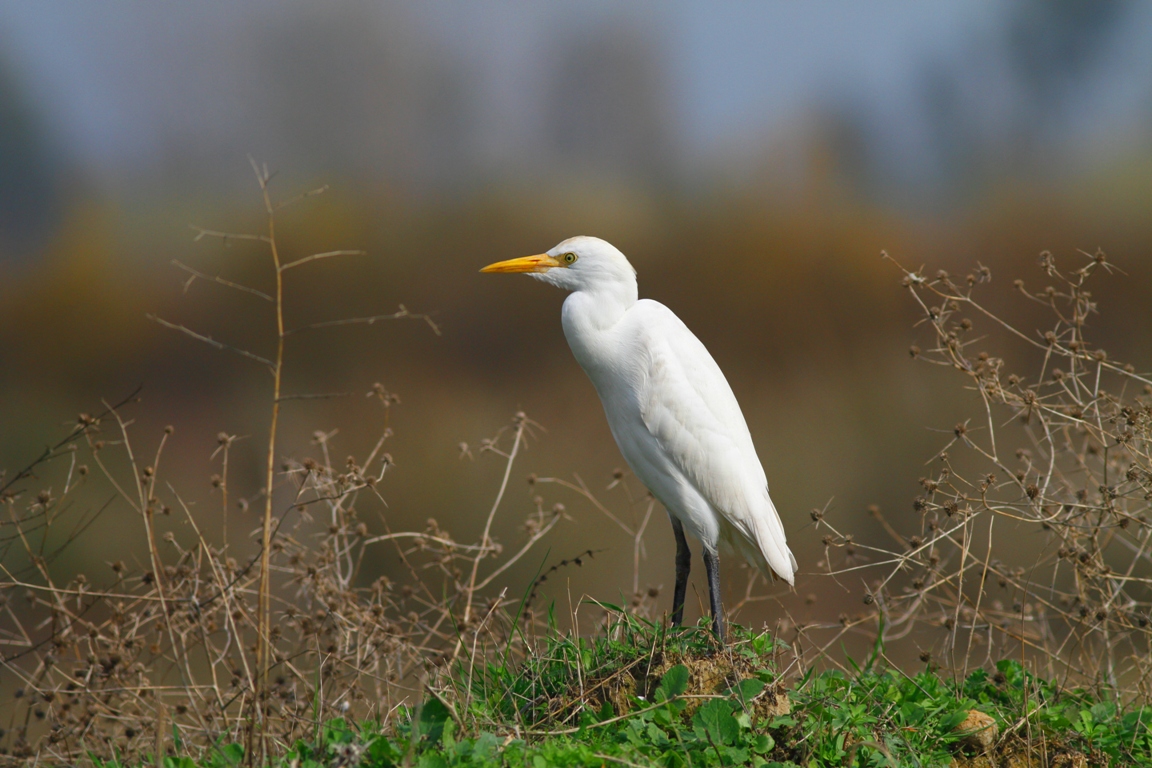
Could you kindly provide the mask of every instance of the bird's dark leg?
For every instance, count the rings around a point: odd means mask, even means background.
[[[703,551],[703,557],[708,581],[710,601],[713,618],[713,632],[722,644],[724,640],[724,629],[723,610],[721,602],[719,563],[719,558],[715,552],[711,552],[705,547]]]
[[[673,602],[672,621],[673,626],[679,626],[682,622],[687,584],[690,570],[691,554],[683,529],[682,523],[674,516],[669,515],[675,536],[676,541],[675,576],[675,585]]]

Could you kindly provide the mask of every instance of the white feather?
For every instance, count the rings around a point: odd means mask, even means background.
[[[548,253],[555,258],[571,252],[579,258],[569,267],[552,269],[533,276],[572,291],[563,306],[563,329],[575,356],[596,387],[618,446],[636,475],[671,513],[713,553],[722,540],[759,568],[793,585],[796,563],[788,547],[781,520],[769,496],[766,477],[738,403],[724,375],[706,348],[673,312],[657,302],[637,299],[635,272],[620,251],[600,239],[583,237],[566,240]]]

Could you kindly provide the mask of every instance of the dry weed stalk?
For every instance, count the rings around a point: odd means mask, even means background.
[[[286,328],[281,278],[295,267],[356,252],[331,251],[280,264],[274,218],[288,203],[274,204],[266,169],[256,168],[267,219],[267,234],[232,234],[197,228],[197,239],[248,242],[269,249],[277,288],[270,294],[176,263],[190,277],[265,300],[275,306],[275,354],[268,358],[157,317],[157,323],[265,366],[273,373],[266,484],[245,497],[230,486],[228,456],[236,436],[221,431],[216,450],[221,472],[212,479],[225,526],[232,499],[242,515],[262,501],[255,547],[229,541],[223,526],[199,514],[159,472],[172,429],[166,428],[149,461],[137,448],[126,412],[137,393],[93,416],[82,415],[65,439],[0,486],[0,697],[0,762],[59,761],[176,750],[198,753],[246,742],[249,760],[262,760],[273,747],[311,736],[324,720],[347,713],[387,721],[399,706],[419,702],[452,670],[467,693],[477,665],[531,653],[538,620],[531,601],[547,576],[594,553],[573,554],[548,570],[521,597],[501,588],[501,579],[564,518],[564,507],[534,494],[521,543],[507,551],[492,533],[516,463],[534,424],[523,412],[479,449],[500,460],[501,483],[476,543],[459,542],[433,518],[420,530],[391,530],[381,492],[390,469],[388,413],[399,400],[378,383],[365,399],[379,421],[379,437],[358,456],[340,457],[334,431],[313,433],[314,458],[280,459],[276,429],[281,404],[321,396],[280,392],[286,340],[302,331],[406,318],[431,320],[400,307],[396,313]],[[904,270],[904,284],[921,307],[934,342],[913,355],[960,373],[984,404],[980,420],[959,424],[914,504],[920,528],[904,536],[875,509],[873,517],[898,543],[898,550],[856,542],[816,509],[817,530],[826,528],[824,570],[840,582],[881,571],[867,586],[865,614],[799,629],[789,668],[841,661],[826,652],[849,632],[880,634],[879,650],[901,641],[916,643],[926,660],[963,674],[971,665],[1014,655],[1044,664],[1045,673],[1075,683],[1102,683],[1135,696],[1148,697],[1152,554],[1148,510],[1152,492],[1152,379],[1112,361],[1083,337],[1087,321],[1096,307],[1084,284],[1109,264],[1099,253],[1067,276],[1046,256],[1042,263],[1054,287],[1020,294],[1055,313],[1054,330],[1034,337],[1002,322],[974,298],[974,289],[991,276],[982,268],[962,280]],[[530,494],[549,484],[574,494],[613,522],[630,542],[633,559],[631,612],[652,616],[660,590],[641,587],[640,566],[654,502],[618,472],[608,487],[626,495],[631,521],[598,499],[583,481],[529,476]],[[74,552],[89,531],[118,507],[139,519],[146,559],[134,568],[121,553],[94,572],[90,556],[78,573]],[[1004,359],[974,350],[973,323],[986,323],[1037,354],[1039,376],[1008,374]],[[363,565],[385,546],[397,567],[368,584]],[[741,606],[754,600],[752,573]],[[1003,547],[1004,535],[1027,546]],[[188,521],[178,534],[173,519]]]
[[[902,639],[916,644],[922,660],[960,674],[1003,658],[1017,658],[1063,684],[1104,687],[1118,696],[1148,701],[1152,666],[1149,660],[1152,601],[1152,528],[1149,524],[1152,472],[1152,377],[1113,360],[1086,337],[1089,320],[1098,307],[1086,284],[1100,272],[1115,269],[1099,251],[1070,272],[1062,272],[1049,252],[1039,262],[1051,284],[1035,293],[1016,280],[1018,295],[1050,312],[1051,331],[1028,333],[1007,323],[976,299],[979,286],[992,278],[983,265],[961,279],[940,271],[933,277],[903,268],[903,283],[921,311],[932,340],[925,350],[912,346],[911,356],[955,371],[980,398],[981,415],[957,424],[912,504],[920,525],[904,536],[874,506],[868,512],[899,546],[896,550],[859,542],[832,525],[822,510],[812,510],[826,550],[821,566],[841,584],[880,572],[865,584],[866,613],[842,617],[830,640],[815,641],[816,625],[804,629],[812,655],[820,655],[848,632],[879,633],[881,651]],[[1033,374],[1013,371],[1007,358],[983,350],[997,346],[1035,363]],[[977,326],[991,334],[974,337]]]
[[[270,173],[254,164],[267,217],[267,234],[234,234],[197,228],[196,239],[253,243],[270,252],[276,288],[272,295],[178,263],[190,284],[199,279],[266,300],[275,305],[275,354],[269,358],[157,317],[155,322],[268,367],[273,376],[266,485],[245,497],[230,489],[228,456],[236,436],[221,431],[213,458],[222,461],[210,484],[220,496],[222,517],[192,513],[193,505],[161,474],[161,458],[174,430],[168,426],[145,459],[126,412],[137,393],[93,416],[82,414],[66,438],[11,477],[0,480],[0,656],[0,763],[24,764],[29,758],[61,763],[162,752],[201,753],[243,742],[247,760],[262,763],[274,749],[313,735],[320,722],[345,713],[388,720],[398,706],[420,702],[428,682],[464,648],[474,662],[489,647],[522,652],[524,640],[499,582],[561,519],[562,506],[548,509],[540,498],[526,521],[524,541],[507,553],[492,532],[518,454],[533,424],[522,412],[480,450],[501,460],[503,481],[479,543],[459,543],[432,518],[421,531],[391,531],[381,490],[390,467],[388,413],[399,399],[377,383],[365,401],[380,422],[379,438],[360,456],[337,456],[333,432],[314,432],[315,458],[283,459],[278,454],[277,426],[280,404],[319,396],[281,393],[286,339],[301,331],[406,318],[433,322],[402,307],[392,314],[327,321],[286,330],[282,280],[290,269],[356,251],[323,252],[281,264],[274,219],[285,206],[307,195],[276,205],[269,192]],[[135,566],[126,531],[108,555],[79,553],[92,529],[117,509],[139,519],[146,556]],[[229,497],[243,515],[262,501],[254,548],[227,539]],[[364,562],[389,553],[398,567],[373,581],[363,575]]]

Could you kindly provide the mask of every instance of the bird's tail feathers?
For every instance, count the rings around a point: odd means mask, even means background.
[[[728,521],[723,525],[725,536],[732,548],[760,570],[770,580],[778,578],[794,586],[797,563],[787,544],[782,524],[770,498],[765,493],[766,507],[754,516],[749,516],[739,522]]]

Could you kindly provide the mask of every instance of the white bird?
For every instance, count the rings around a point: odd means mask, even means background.
[[[738,403],[723,373],[703,344],[670,309],[653,300],[639,300],[635,269],[618,249],[600,238],[581,236],[565,240],[546,253],[491,264],[480,271],[492,273],[523,273],[571,292],[562,305],[562,326],[571,350],[599,393],[612,433],[630,468],[668,511],[677,543],[672,623],[681,623],[691,559],[684,529],[702,542],[715,635],[724,637],[717,546],[723,541],[766,574],[793,584],[797,564],[788,546],[781,521],[769,495],[766,478]]]

